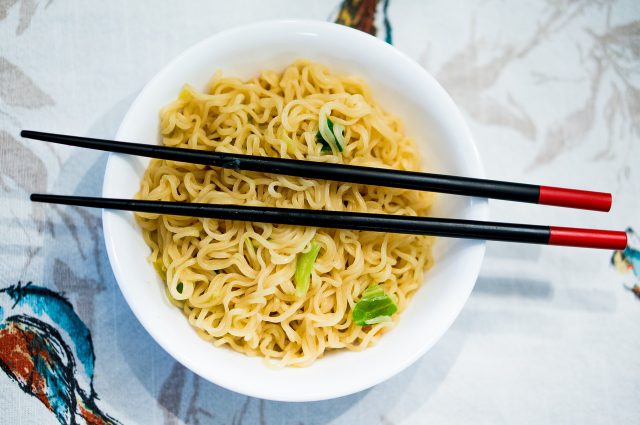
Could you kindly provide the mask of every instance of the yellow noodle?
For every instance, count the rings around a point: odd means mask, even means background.
[[[422,281],[425,271],[432,265],[430,237],[314,228],[138,213],[137,218],[143,230],[144,239],[151,248],[150,262],[161,261],[159,271],[167,284],[167,296],[182,309],[197,333],[217,346],[226,345],[245,354],[263,356],[276,366],[306,366],[332,349],[361,350],[371,345],[399,318],[371,326],[355,326],[350,312],[368,285],[379,284],[397,302],[400,314]],[[413,141],[405,136],[400,120],[382,109],[373,99],[366,85],[354,77],[334,75],[324,66],[300,59],[281,72],[265,71],[259,77],[246,81],[215,74],[204,94],[187,85],[176,100],[162,109],[160,128],[164,145],[197,149],[370,166],[417,171],[421,169],[420,156]],[[426,215],[433,199],[430,193],[215,168],[164,160],[152,160],[144,175],[138,198],[143,199],[332,210],[405,215]],[[321,245],[306,296],[296,297],[294,278],[297,255],[310,249],[312,239]],[[322,152],[315,133],[329,131],[319,117],[329,117],[336,124],[344,125],[345,152]]]

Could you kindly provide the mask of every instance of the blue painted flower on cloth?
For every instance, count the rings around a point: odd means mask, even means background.
[[[393,44],[392,35],[392,27],[388,15],[389,0],[343,0],[340,5],[334,22],[344,25],[352,27],[368,33],[372,35],[378,35],[378,28],[381,27],[385,30],[381,35],[387,43]],[[377,12],[379,8],[381,13]]]
[[[631,273],[635,282],[628,288],[640,299],[640,238],[636,232],[631,228],[627,228],[628,243],[626,248],[623,250],[619,250],[614,252],[611,259],[611,264],[615,266],[618,271],[626,274]]]
[[[19,283],[0,290],[0,367],[24,392],[37,398],[54,414],[61,424],[117,424],[118,422],[100,410],[96,404],[97,396],[93,387],[93,378],[95,357],[90,332],[74,311],[72,305],[60,294],[40,286]]]

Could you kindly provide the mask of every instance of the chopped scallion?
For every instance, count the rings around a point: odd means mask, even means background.
[[[327,116],[326,121],[328,131],[323,132],[320,129],[316,134],[316,141],[322,145],[321,152],[332,152],[331,145],[334,143],[339,152],[343,152],[345,142],[343,134],[344,130],[344,126],[338,124],[334,124]]]
[[[248,237],[245,237],[245,244],[249,253],[250,256],[253,257],[257,257],[256,253],[255,248],[250,237],[246,236]]]
[[[371,325],[383,322],[391,321],[391,316],[398,310],[397,306],[390,296],[386,294],[380,285],[370,285],[364,292],[361,299],[357,302],[353,310],[352,315],[355,324],[359,326]]]
[[[193,97],[192,90],[193,90],[191,86],[187,84],[185,85],[184,85],[178,96],[180,100],[188,101],[192,99]]]
[[[344,136],[344,132],[345,128],[343,125],[339,124],[334,124],[332,127],[332,132],[334,135],[339,151],[342,152],[345,144]]]
[[[296,294],[299,298],[303,296],[308,292],[310,281],[310,276],[321,246],[315,240],[311,240],[311,249],[307,252],[298,254],[295,273],[294,276],[294,280],[296,288]]]
[[[164,279],[165,279],[167,269],[161,257],[158,257],[153,263],[153,265],[159,275]]]

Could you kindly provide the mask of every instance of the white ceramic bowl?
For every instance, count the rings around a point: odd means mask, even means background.
[[[436,262],[396,327],[381,338],[376,346],[360,352],[341,351],[328,355],[306,368],[269,369],[258,357],[248,357],[225,348],[218,348],[199,338],[180,311],[168,302],[160,279],[146,259],[149,250],[131,213],[103,211],[103,223],[107,250],[114,273],[123,294],[133,312],[153,338],[174,358],[200,376],[233,391],[260,398],[284,401],[307,401],[334,398],[363,390],[387,379],[410,365],[434,345],[459,314],[475,283],[484,253],[484,242],[439,238],[435,245]],[[159,144],[159,108],[176,98],[183,84],[187,82],[203,88],[215,71],[221,69],[225,75],[250,77],[265,69],[279,70],[297,58],[306,58],[323,63],[336,72],[361,76],[371,86],[376,99],[385,109],[402,118],[408,134],[419,143],[428,170],[466,176],[483,177],[483,171],[471,134],[452,100],[436,81],[416,63],[391,46],[367,34],[339,25],[314,21],[280,21],[255,24],[215,34],[184,52],[161,71],[147,84],[130,108],[117,133],[117,140]],[[137,192],[148,159],[111,154],[106,168],[103,191],[105,197],[130,198]],[[488,217],[487,200],[439,195],[432,215],[482,220]]]

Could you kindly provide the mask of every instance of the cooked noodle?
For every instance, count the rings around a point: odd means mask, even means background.
[[[306,366],[332,349],[361,350],[373,344],[393,321],[357,327],[350,314],[368,285],[379,283],[396,303],[400,314],[423,280],[426,269],[431,266],[431,237],[292,226],[139,213],[137,217],[152,252],[149,259],[156,264],[166,282],[168,298],[181,308],[199,334],[217,346],[227,345],[244,354],[264,356],[278,366]],[[400,121],[377,106],[364,83],[354,77],[331,74],[326,67],[300,59],[280,73],[268,70],[248,82],[215,74],[205,94],[187,85],[177,99],[160,112],[162,141],[167,146],[408,170],[421,170],[420,157],[414,142],[405,136]],[[138,197],[144,199],[411,215],[426,215],[433,199],[430,193],[225,169],[154,159],[146,170]],[[306,295],[297,297],[294,276],[297,255],[310,249],[312,239],[321,246]],[[329,152],[322,152],[315,134],[328,132],[326,118],[344,127],[344,152],[338,152],[334,143]]]

